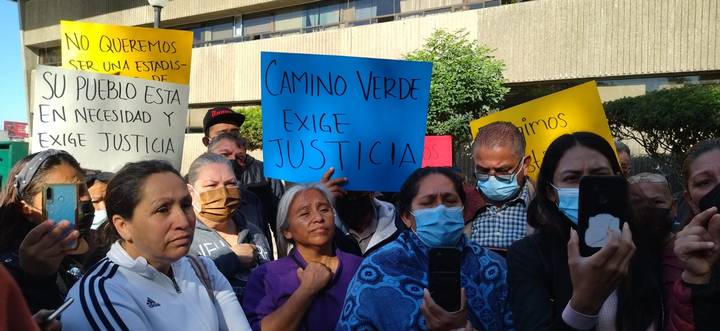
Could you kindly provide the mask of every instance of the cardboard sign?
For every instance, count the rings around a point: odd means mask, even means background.
[[[582,131],[595,133],[603,137],[614,147],[614,143],[595,82],[591,81],[550,95],[533,100],[475,120],[470,123],[471,131],[475,138],[480,127],[495,121],[506,121],[515,124],[524,135],[526,140],[526,155],[530,155],[532,159],[528,171],[530,177],[536,181],[543,157],[548,146],[558,137],[564,134]]]
[[[32,152],[48,149],[62,149],[72,154],[84,168],[115,172],[127,162],[153,159],[167,160],[180,170],[188,105],[188,86],[184,85],[133,78],[63,69],[58,67],[38,66],[33,73],[34,86]]]
[[[447,135],[445,136],[426,136],[425,139],[422,167],[451,167],[453,162],[452,145],[452,136]]]
[[[408,175],[421,166],[432,63],[333,56],[262,52],[261,56],[262,88],[263,157],[266,176],[297,182],[317,182],[329,167],[335,167],[335,177],[349,178],[346,189],[366,191],[397,191]]]
[[[123,26],[67,21],[61,21],[61,36],[62,64],[64,68],[149,79],[184,84],[189,83],[193,36],[192,31],[186,31]]]

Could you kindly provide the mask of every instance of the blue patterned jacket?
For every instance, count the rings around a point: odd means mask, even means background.
[[[394,241],[389,243],[364,259],[349,286],[344,305],[336,330],[427,330],[425,319],[421,311],[423,296],[428,280],[428,255],[429,249],[412,231],[406,230]],[[506,280],[507,271],[505,261],[502,257],[463,238],[463,255],[461,267],[461,283],[467,297],[468,319],[476,330],[493,331],[514,330],[508,296],[508,288]]]

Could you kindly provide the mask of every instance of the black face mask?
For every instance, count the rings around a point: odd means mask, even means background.
[[[645,215],[641,216],[647,221],[643,222],[643,226],[647,232],[650,239],[658,245],[663,245],[665,240],[672,230],[673,218],[672,220],[671,209],[667,208],[653,207],[649,207],[644,211]]]
[[[78,220],[75,228],[79,231],[80,238],[85,237],[90,230],[94,217],[94,209],[92,201],[80,201],[79,210]]]

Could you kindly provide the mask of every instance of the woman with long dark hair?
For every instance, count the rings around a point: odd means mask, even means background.
[[[589,257],[581,257],[579,253],[579,240],[577,235],[579,184],[582,177],[589,175],[601,176],[622,175],[613,149],[607,141],[594,133],[578,132],[560,136],[547,149],[540,170],[537,185],[537,195],[528,208],[528,221],[538,232],[513,244],[508,253],[508,279],[515,326],[519,330],[663,330],[662,286],[658,252],[653,251],[645,241],[644,236],[631,215],[626,215],[626,222],[621,231],[610,231],[607,245]]]

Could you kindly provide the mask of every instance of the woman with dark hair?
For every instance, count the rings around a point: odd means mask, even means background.
[[[464,226],[463,209],[465,196],[461,179],[448,168],[429,167],[416,170],[406,180],[397,196],[399,214],[407,228],[398,237],[364,259],[349,288],[337,330],[448,330],[452,329],[503,330],[513,330],[512,319],[507,298],[506,270],[504,260],[496,254],[468,240],[463,233]],[[434,302],[427,290],[428,278],[429,251],[437,247],[454,247],[461,251],[461,305],[458,311],[448,312]]]
[[[4,189],[0,201],[0,260],[12,275],[22,290],[30,308],[33,313],[41,309],[54,309],[61,305],[67,290],[81,277],[83,268],[80,256],[88,251],[88,244],[85,238],[93,219],[93,208],[85,185],[84,173],[77,161],[67,152],[51,149],[26,156],[13,166],[9,174],[9,180]],[[48,184],[78,184],[80,201],[78,213],[74,230],[69,220],[48,220],[43,217],[43,202],[42,193]]]
[[[170,164],[163,161],[143,161],[125,165],[108,183],[106,199],[110,236],[116,239],[106,257],[93,266],[71,290],[68,296],[75,301],[62,316],[63,330],[248,330],[249,326],[241,307],[229,283],[209,258],[186,256],[193,240],[195,220],[191,198],[184,180]]]
[[[593,133],[579,132],[559,136],[547,149],[541,166],[537,183],[537,194],[528,208],[528,221],[538,232],[513,244],[508,253],[508,281],[516,327],[521,330],[663,330],[662,285],[659,259],[660,253],[648,248],[639,235],[640,230],[629,214],[621,231],[610,230],[608,244],[590,257],[581,257],[579,253],[579,241],[577,233],[579,185],[581,177],[589,175],[601,176],[622,175],[613,149],[607,141]]]
[[[720,139],[714,139],[698,143],[688,153],[684,162],[682,171],[686,188],[685,197],[693,212],[694,216],[684,229],[677,234],[675,244],[675,253],[685,265],[682,275],[682,282],[678,282],[674,288],[678,307],[671,312],[669,330],[676,331],[692,329],[699,330],[720,330],[720,318],[717,314],[720,310],[720,248],[720,214],[718,208],[718,198],[712,196],[713,190],[720,186]],[[701,205],[702,199],[708,199],[713,207],[702,210]]]

